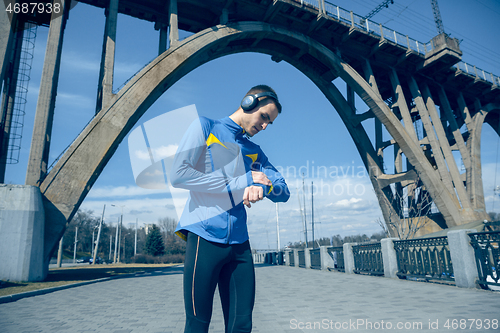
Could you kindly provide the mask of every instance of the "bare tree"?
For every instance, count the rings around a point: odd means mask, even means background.
[[[175,231],[177,225],[177,221],[173,218],[168,217],[158,218],[158,225],[161,231],[167,235],[173,235]]]
[[[167,254],[185,254],[185,241],[181,240],[182,239],[175,234],[175,230],[178,222],[174,218],[166,217],[158,219],[158,223],[159,227],[162,232],[164,239],[166,251]]]
[[[376,221],[381,227],[387,236],[394,237],[401,239],[409,239],[414,238],[418,231],[424,227],[429,221],[428,215],[431,211],[433,200],[423,184],[418,180],[402,188],[399,184],[393,186],[393,202],[394,212],[390,215],[397,214],[397,216],[389,216],[389,222],[380,218]]]

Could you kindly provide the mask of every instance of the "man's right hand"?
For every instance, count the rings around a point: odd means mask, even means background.
[[[253,185],[245,188],[243,198],[243,204],[249,208],[251,208],[251,204],[264,199],[263,191],[262,187]]]

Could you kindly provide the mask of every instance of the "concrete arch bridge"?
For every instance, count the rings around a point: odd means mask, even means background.
[[[47,174],[45,152],[48,143],[34,137],[27,176],[27,184],[39,186],[43,198],[45,213],[44,260],[46,265],[64,231],[66,223],[76,212],[79,206],[120,143],[141,116],[167,89],[188,72],[216,58],[240,52],[258,52],[271,55],[274,61],[287,61],[309,78],[323,93],[341,117],[353,140],[368,171],[386,222],[394,235],[398,231],[390,225],[401,224],[407,211],[416,211],[415,216],[425,215],[441,228],[453,227],[487,219],[481,173],[481,128],[486,121],[499,134],[500,82],[498,77],[461,62],[461,53],[456,40],[444,35],[436,36],[431,42],[424,44],[324,1],[262,0],[174,0],[166,1],[109,0],[84,0],[79,2],[106,8],[106,26],[96,115],[51,170]],[[160,54],[114,95],[112,89],[117,12],[154,22],[160,36]],[[40,98],[52,99],[58,82],[42,80],[36,122],[51,118],[53,104],[40,105]],[[63,38],[65,15],[49,24],[56,51]],[[394,174],[385,173],[383,154],[385,149],[394,146]],[[375,119],[375,142],[371,141],[362,124],[366,119]],[[356,113],[355,93],[371,108],[365,113]],[[53,73],[57,73],[60,50],[46,56],[46,63],[53,58]],[[340,78],[347,84],[347,99],[331,81]],[[459,152],[466,172],[461,173],[453,152]],[[194,34],[180,42],[178,36],[179,28]],[[405,208],[396,202],[404,192],[409,198]],[[430,202],[438,208],[439,214],[429,214]],[[392,138],[387,141],[382,140],[383,126]],[[40,132],[43,137],[51,127],[47,125]]]

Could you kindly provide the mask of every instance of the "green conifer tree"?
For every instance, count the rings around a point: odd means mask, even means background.
[[[153,225],[147,236],[146,242],[144,248],[145,253],[154,256],[161,256],[165,254],[165,247],[162,235],[160,229],[155,225]]]

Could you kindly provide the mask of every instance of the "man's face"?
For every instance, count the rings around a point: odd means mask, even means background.
[[[273,101],[268,98],[259,102],[258,106],[252,110],[245,113],[242,122],[242,126],[246,133],[251,137],[261,131],[266,129],[269,124],[272,124],[277,117],[279,113],[277,108]]]

